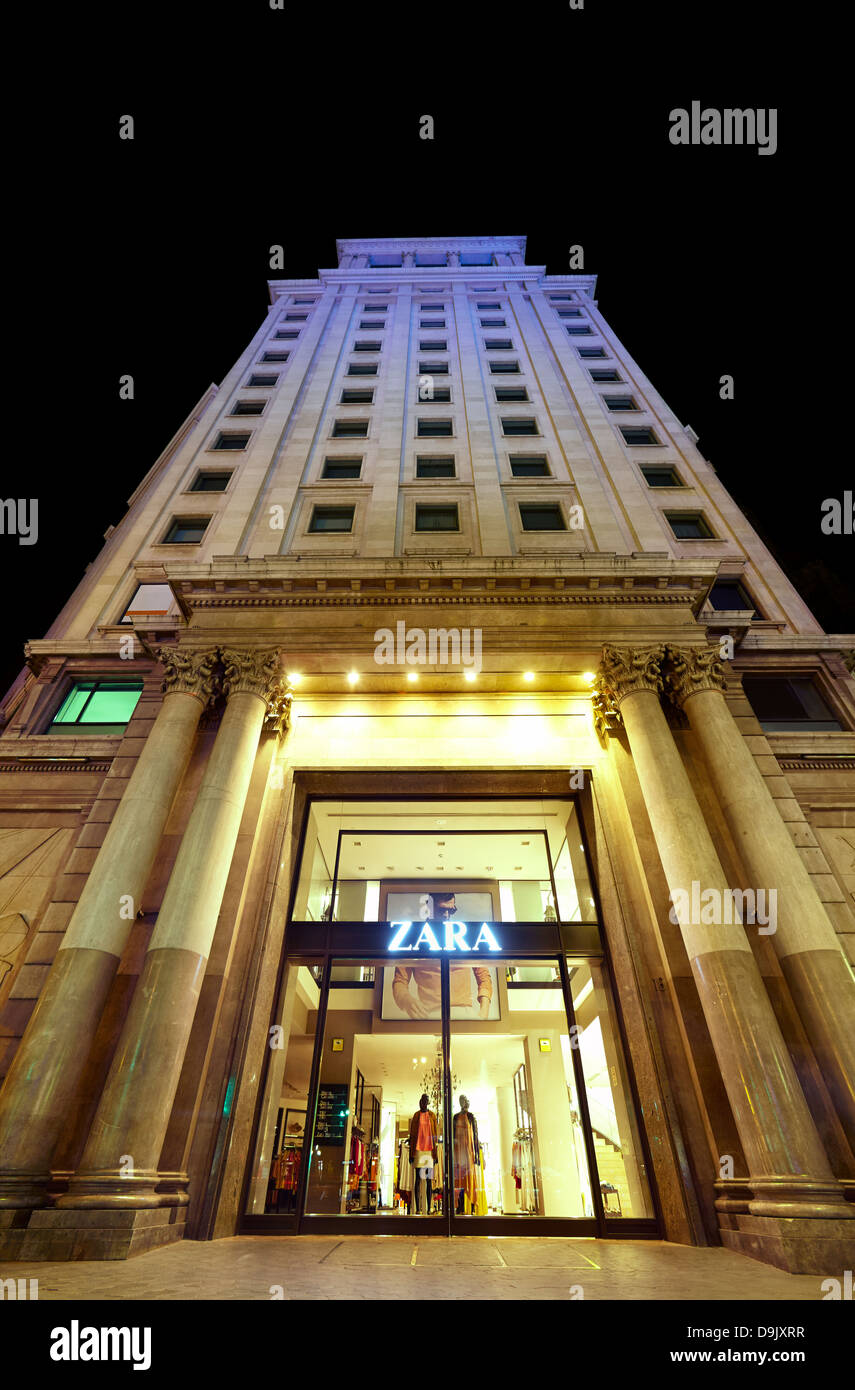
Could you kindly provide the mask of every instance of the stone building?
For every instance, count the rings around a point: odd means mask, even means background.
[[[272,280],[268,316],[221,386],[210,388],[132,495],[122,518],[0,706],[0,1254],[23,1260],[121,1258],[175,1239],[290,1231],[585,1234],[725,1245],[791,1271],[838,1272],[855,1240],[855,902],[855,690],[851,637],[825,634],[680,423],[598,311],[594,277],[526,265],[524,237],[341,240],[338,266],[311,280]]]

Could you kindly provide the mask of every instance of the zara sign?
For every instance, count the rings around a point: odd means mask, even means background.
[[[429,921],[407,922],[392,922],[390,926],[393,934],[388,947],[389,951],[409,951],[423,949],[448,952],[457,951],[471,952],[480,950],[499,951],[501,947],[492,929],[486,922],[482,922],[475,940],[470,944],[467,938],[467,923],[459,921],[449,921],[433,924]],[[408,944],[407,940],[414,925],[420,929],[416,939]]]

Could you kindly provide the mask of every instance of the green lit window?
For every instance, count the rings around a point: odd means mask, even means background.
[[[128,682],[104,681],[80,681],[74,683],[64,699],[49,728],[49,732],[63,732],[76,729],[82,729],[88,732],[120,732],[128,723],[139,699],[142,689],[142,681]]]

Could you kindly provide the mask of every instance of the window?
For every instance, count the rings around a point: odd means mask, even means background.
[[[419,351],[447,351],[447,341],[441,340],[422,340],[419,344]]]
[[[356,363],[352,362],[348,364],[347,375],[356,376],[378,375],[378,365],[374,364]]]
[[[572,302],[573,298],[573,294],[550,294],[549,298],[553,302]]]
[[[292,302],[295,306],[304,305],[312,305],[316,302],[314,298],[294,298]]]
[[[201,542],[211,517],[193,517],[191,518],[177,518],[172,521],[162,543],[169,544],[189,544]]]
[[[521,524],[524,531],[566,531],[566,526],[559,503],[519,503]]]
[[[557,311],[559,317],[563,319],[568,318],[582,318],[581,310],[577,309],[563,309]]]
[[[332,438],[365,438],[368,434],[369,422],[365,420],[336,420],[333,425]]]
[[[425,478],[452,478],[456,476],[454,457],[417,457],[416,462],[416,477],[420,479]]]
[[[212,451],[236,451],[245,449],[251,437],[249,433],[221,432],[211,447]]]
[[[424,397],[419,394],[417,399],[420,404],[426,400],[436,402],[450,403],[451,399],[451,389],[447,386],[438,386],[433,388],[431,395]]]
[[[130,624],[134,618],[149,619],[176,616],[179,610],[170,586],[162,582],[162,584],[142,584],[138,585],[133,597],[119,621],[123,624]]]
[[[566,332],[571,336],[592,336],[592,330],[589,325],[568,325],[566,328]]]
[[[363,389],[343,389],[341,396],[341,403],[348,404],[369,404],[373,402],[374,392],[374,388],[365,388]]]
[[[495,327],[507,327],[506,320],[500,318],[481,318],[479,322],[482,328]]]
[[[267,351],[262,354],[261,361],[265,363],[286,363],[289,357],[289,353],[285,351]]]
[[[743,689],[763,729],[770,732],[809,729],[820,731],[840,731],[841,726],[827,706],[810,677],[783,677],[759,675],[744,675]]]
[[[449,373],[449,364],[446,362],[436,362],[420,361],[418,369],[420,374],[425,375],[445,375]]]
[[[143,681],[101,681],[89,680],[75,682],[65,697],[47,731],[53,733],[74,732],[80,727],[86,732],[120,733],[128,723],[139,700],[143,686]]]
[[[393,268],[402,266],[402,255],[379,254],[381,255],[373,255],[369,257],[369,265],[373,268]]]
[[[275,332],[274,338],[278,340],[296,340],[299,336],[299,330],[292,330],[280,329]]]
[[[504,339],[486,338],[484,342],[485,349],[489,351],[502,350],[511,350],[513,346],[511,339]]]
[[[524,478],[549,476],[550,472],[547,460],[545,456],[530,455],[530,456],[511,455],[509,460],[511,471],[514,477]]]
[[[638,409],[633,397],[629,395],[604,395],[602,398],[608,409],[613,412],[626,411],[634,411]]]
[[[648,467],[641,470],[648,487],[655,488],[683,487],[682,482],[676,470],[670,467]]]
[[[224,492],[232,475],[231,471],[203,471],[197,474],[191,486],[190,491],[197,492]]]
[[[494,388],[497,402],[501,403],[514,402],[526,402],[529,400],[527,389],[522,387]]]
[[[720,580],[713,584],[708,596],[708,601],[715,610],[722,611],[753,610],[756,606],[739,580]]]
[[[602,346],[594,348],[582,348],[578,349],[579,355],[582,360],[605,359],[608,355]]]
[[[446,321],[443,319],[423,319],[419,321],[419,327],[423,329],[444,329],[446,326]]]
[[[354,506],[314,506],[309,527],[309,532],[351,532],[353,523]]]
[[[590,369],[590,375],[592,380],[597,383],[616,382],[621,381],[618,371],[614,369]]]
[[[456,504],[437,505],[427,504],[416,504],[415,511],[415,531],[459,531],[458,508]]]
[[[306,314],[290,313],[286,313],[285,318],[285,322],[303,322],[307,321],[308,315]]]
[[[499,302],[478,302],[476,305],[476,310],[481,311],[500,310],[501,306]]]
[[[358,352],[369,352],[373,353],[381,351],[382,343],[378,340],[357,340],[354,345],[354,350]]]
[[[388,312],[388,303],[379,303],[365,302],[363,306],[364,310],[371,313]]]
[[[532,418],[524,418],[502,417],[501,421],[504,435],[535,435],[539,433],[536,421]]]
[[[362,462],[361,458],[347,459],[331,459],[327,458],[324,462],[322,473],[322,479],[327,480],[343,481],[350,480],[356,480],[360,478]]]
[[[453,433],[452,421],[448,419],[433,419],[419,418],[417,422],[417,436],[422,437],[450,437]]]
[[[651,427],[638,427],[618,426],[626,444],[632,446],[658,445],[659,441]]]
[[[278,381],[278,375],[274,374],[252,374],[249,379],[247,385],[256,388],[264,387],[268,388],[275,387]]]
[[[233,404],[233,407],[230,413],[231,416],[259,416],[263,413],[266,402],[262,400],[239,400]]]
[[[510,361],[492,360],[488,363],[491,374],[518,374],[520,371],[519,362],[512,360]]]
[[[714,538],[712,531],[701,513],[687,512],[665,513],[666,518],[670,525],[675,537],[679,539],[707,539]]]
[[[385,329],[385,320],[367,319],[361,319],[359,325],[360,329]]]
[[[444,312],[445,305],[441,303],[437,304],[430,303],[432,304],[425,303],[420,306],[420,312]]]
[[[463,267],[480,266],[489,266],[493,264],[493,253],[460,253],[460,265]]]

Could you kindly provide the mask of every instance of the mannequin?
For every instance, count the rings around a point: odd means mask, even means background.
[[[460,1110],[454,1115],[453,1128],[454,1160],[454,1185],[457,1196],[457,1214],[465,1214],[464,1201],[468,1198],[472,1212],[476,1199],[476,1170],[480,1157],[477,1121],[469,1109],[469,1099],[462,1093],[459,1097]]]
[[[414,1172],[414,1208],[417,1215],[429,1215],[432,1203],[433,1167],[438,1162],[437,1139],[438,1132],[437,1117],[428,1107],[429,1097],[423,1092],[419,1102],[419,1110],[415,1112],[410,1121],[409,1140],[410,1154]],[[421,1191],[423,1182],[426,1186],[426,1200],[425,1213],[421,1212]]]

